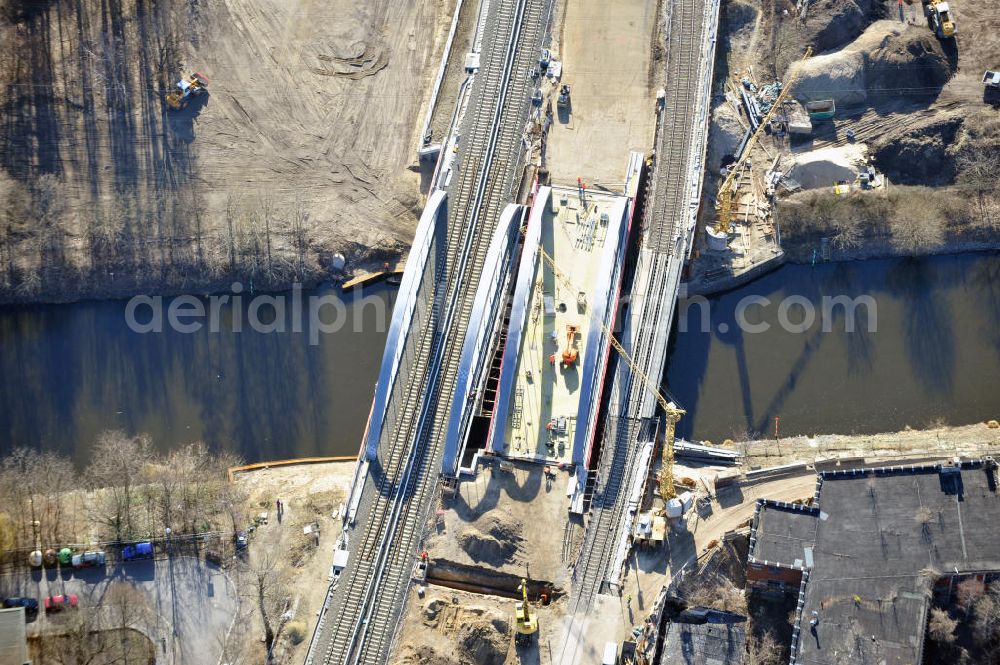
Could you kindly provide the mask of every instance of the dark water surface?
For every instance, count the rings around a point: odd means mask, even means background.
[[[717,441],[750,431],[773,437],[775,415],[782,435],[829,433],[872,433],[924,427],[940,421],[954,426],[1000,417],[1000,254],[968,254],[964,255],[784,267],[736,291],[710,299],[710,328],[701,333],[700,306],[688,307],[688,332],[675,332],[667,372],[667,388],[689,413],[678,425],[678,434],[689,438]],[[845,332],[843,308],[834,309],[829,332],[822,332],[822,298],[839,295],[870,295],[876,303],[876,330],[870,333],[864,316],[859,316],[854,334]],[[779,326],[778,307],[783,297],[802,295],[814,306],[817,321],[803,333],[787,332]],[[751,305],[744,319],[752,324],[770,323],[769,331],[761,333],[740,332],[734,313],[739,302],[748,295],[769,297],[770,306]],[[802,306],[791,307],[786,320],[802,322]]]
[[[310,455],[356,455],[370,408],[395,293],[393,287],[373,287],[360,294],[342,294],[331,288],[304,293],[304,331],[308,331],[308,296],[341,297],[343,326],[338,332],[318,335],[319,345],[310,345],[308,333],[291,333],[291,305],[286,305],[287,332],[264,333],[251,331],[246,316],[250,297],[243,293],[243,332],[233,333],[231,306],[221,308],[222,332],[179,333],[164,325],[164,332],[141,334],[131,331],[125,321],[126,301],[83,302],[74,304],[0,308],[0,454],[19,444],[63,451],[84,465],[96,436],[112,427],[151,435],[160,451],[201,439],[213,447],[236,450],[250,462]],[[333,322],[338,315],[331,305],[320,311],[323,322]],[[259,321],[274,321],[274,309],[266,305],[260,309]],[[151,310],[140,308],[135,318],[148,322]],[[171,299],[164,299],[164,313]]]

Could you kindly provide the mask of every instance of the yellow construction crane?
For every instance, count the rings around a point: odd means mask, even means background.
[[[676,407],[664,397],[658,386],[654,384],[602,321],[597,321],[602,330],[609,340],[611,345],[643,385],[655,398],[665,413],[666,426],[662,454],[662,462],[660,474],[660,495],[666,501],[675,496],[673,481],[673,446],[675,426],[685,411]],[[552,257],[539,245],[538,251],[555,275],[570,292],[580,292],[557,265]]]
[[[530,644],[532,638],[538,631],[537,615],[531,613],[527,595],[527,581],[523,577],[517,590],[523,595],[521,601],[515,602],[515,642],[520,645],[525,645]]]
[[[718,217],[714,230],[719,234],[728,234],[730,230],[735,183],[760,136],[790,92],[797,78],[797,75],[791,77],[785,84],[767,113],[766,113],[749,139],[742,154],[737,162],[730,166],[727,176],[718,191],[717,197]],[[812,53],[812,47],[807,47],[803,59],[808,59]]]

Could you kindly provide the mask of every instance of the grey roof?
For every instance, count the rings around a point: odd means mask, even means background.
[[[0,665],[23,665],[28,662],[24,609],[19,607],[10,609],[0,609]]]
[[[778,563],[799,567],[806,567],[811,563],[812,549],[816,536],[819,510],[806,507],[763,500],[758,507],[755,533],[750,554],[756,561]]]
[[[745,630],[743,624],[702,624],[668,623],[664,638],[663,654],[660,662],[672,665],[742,665],[745,653]]]
[[[813,562],[807,578],[797,640],[793,647],[793,662],[803,665],[843,665],[866,662],[888,665],[917,665],[921,658],[928,583],[937,577],[958,572],[1000,570],[1000,509],[995,464],[966,463],[959,469],[933,465],[822,473],[813,549]],[[779,511],[759,510],[757,536],[764,549],[780,553],[779,541],[807,544],[788,517],[775,518]],[[808,621],[817,611],[819,624],[813,629]],[[771,539],[767,531],[777,529],[778,538]]]

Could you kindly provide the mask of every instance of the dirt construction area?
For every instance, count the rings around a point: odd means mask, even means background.
[[[3,0],[0,4],[0,38],[7,47],[0,68],[0,299],[60,299],[134,291],[210,287],[236,277],[272,288],[328,274],[334,252],[346,255],[348,269],[399,255],[408,247],[422,203],[416,155],[420,126],[454,6],[442,1],[268,0],[171,1],[126,0]],[[208,90],[180,110],[169,109],[164,99],[179,79],[196,70],[209,80]]]
[[[568,521],[568,499],[565,492],[570,474],[550,467],[552,476],[546,477],[543,466],[537,464],[505,462],[503,470],[498,463],[480,470],[475,479],[460,483],[454,496],[444,496],[433,518],[430,536],[424,545],[431,558],[431,575],[438,575],[450,570],[465,573],[478,569],[497,580],[492,586],[511,588],[524,576],[565,587],[568,562],[575,558],[573,525]],[[506,581],[500,582],[501,574]]]
[[[267,513],[267,522],[257,527],[251,538],[249,548],[252,561],[266,561],[273,566],[275,586],[280,588],[283,600],[287,598],[290,613],[276,648],[285,656],[283,662],[302,662],[328,588],[334,545],[340,533],[340,519],[333,517],[349,493],[355,467],[355,462],[334,462],[277,467],[236,474],[236,484],[246,493],[248,509],[252,516]],[[246,602],[240,617],[242,630],[226,649],[235,662],[252,662],[260,647],[257,638],[262,632],[255,602]],[[284,504],[281,518],[275,513],[278,499]],[[233,574],[237,576],[247,574],[238,567]],[[249,593],[248,600],[255,600],[254,593]],[[318,537],[313,526],[319,526]],[[310,533],[303,532],[309,526]]]
[[[626,170],[630,149],[648,154],[652,149],[655,125],[655,96],[661,76],[657,71],[657,1],[629,0],[611,3],[586,0],[567,0],[559,3],[557,57],[561,57],[563,68],[561,82],[571,87],[570,106],[556,108],[547,141],[546,163],[554,183],[574,185],[578,179],[620,189]]]

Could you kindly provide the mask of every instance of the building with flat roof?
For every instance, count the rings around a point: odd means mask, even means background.
[[[925,622],[931,598],[940,593],[946,600],[957,579],[970,576],[992,579],[1000,573],[1000,496],[997,491],[997,467],[992,459],[946,464],[820,472],[813,506],[803,506],[759,499],[753,521],[747,572],[748,585],[767,591],[790,590],[799,596],[789,661],[794,665],[845,665],[868,662],[889,665],[918,665],[922,660]]]
[[[740,665],[744,662],[746,637],[745,623],[710,623],[698,624],[669,622],[666,627],[663,639],[663,651],[659,662],[671,665]]]
[[[26,638],[25,613],[24,608],[19,607],[8,609],[0,609],[0,665],[30,665],[28,654]]]

